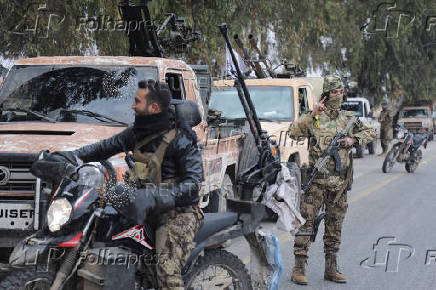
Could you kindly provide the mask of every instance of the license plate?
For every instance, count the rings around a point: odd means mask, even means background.
[[[31,229],[33,225],[34,211],[33,204],[27,203],[0,203],[0,229],[20,229],[22,230]]]

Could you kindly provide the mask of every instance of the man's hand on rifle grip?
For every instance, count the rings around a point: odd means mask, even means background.
[[[338,143],[341,143],[342,146],[349,147],[353,146],[354,144],[358,142],[356,138],[355,137],[351,138],[349,137],[345,137],[347,138],[340,139],[339,138]]]

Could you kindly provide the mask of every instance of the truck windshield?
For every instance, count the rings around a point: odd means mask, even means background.
[[[404,110],[402,113],[402,118],[415,118],[424,117],[428,117],[428,113],[427,110],[423,109],[415,109],[411,110]]]
[[[359,117],[363,117],[363,104],[362,102],[354,101],[345,101],[347,102],[343,102],[341,106],[342,110],[350,111],[354,112],[355,116]]]
[[[0,121],[14,122],[19,121],[46,121],[51,119],[56,121],[65,122],[110,123],[133,123],[134,115],[131,105],[136,92],[138,81],[146,79],[157,79],[158,72],[156,67],[146,66],[72,66],[50,65],[20,65],[12,68],[0,92]],[[12,109],[19,108],[34,112],[32,114]],[[111,116],[112,120],[105,118],[96,118],[95,115]],[[95,114],[82,114],[81,111],[89,111]],[[34,113],[40,113],[40,117]]]
[[[291,87],[256,86],[252,86],[248,87],[253,103],[256,109],[257,115],[261,120],[280,121],[294,121],[294,104],[293,91]],[[237,91],[234,87],[216,88],[212,91],[209,107],[210,109],[217,110],[222,112],[221,117],[227,119],[241,119],[246,117],[238,96]]]

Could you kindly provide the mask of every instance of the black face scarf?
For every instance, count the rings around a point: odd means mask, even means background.
[[[146,136],[167,130],[173,127],[174,122],[174,118],[170,112],[163,112],[159,113],[145,116],[135,116],[134,129],[135,134],[137,138],[141,138]]]

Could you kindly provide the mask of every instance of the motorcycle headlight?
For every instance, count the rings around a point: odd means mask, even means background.
[[[58,231],[63,225],[67,223],[71,215],[72,211],[72,205],[64,198],[61,198],[54,200],[50,206],[47,213],[47,219],[49,230],[52,232]]]
[[[96,165],[91,165],[91,164],[88,166],[84,166],[79,169],[78,174],[78,178],[77,183],[84,186],[96,188],[101,188],[105,183],[105,177],[103,169]]]

